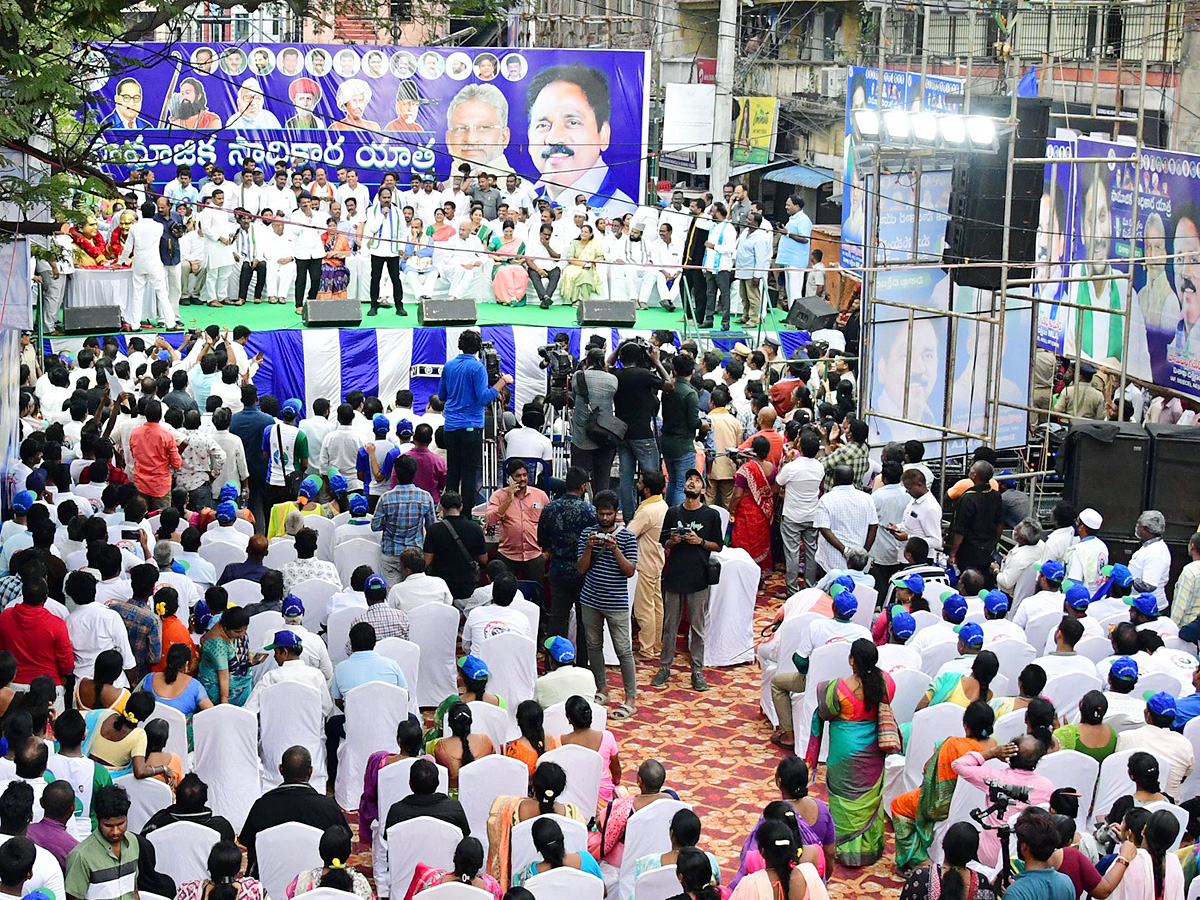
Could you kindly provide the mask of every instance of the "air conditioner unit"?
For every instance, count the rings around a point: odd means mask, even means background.
[[[821,69],[819,86],[821,95],[830,98],[840,98],[846,96],[847,86],[847,70],[843,67],[826,67]]]

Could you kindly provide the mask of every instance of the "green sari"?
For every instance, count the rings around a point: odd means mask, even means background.
[[[884,816],[881,809],[884,775],[884,756],[878,745],[877,709],[856,697],[843,679],[818,685],[818,706],[813,718],[807,758],[810,771],[816,770],[825,723],[829,722],[829,744],[826,775],[829,808],[836,827],[837,841],[836,859],[844,865],[854,867],[870,866],[882,856],[884,848]],[[884,673],[889,699],[896,688],[890,677]]]
[[[921,786],[918,790],[905,793],[895,799],[892,806],[892,816],[896,842],[896,867],[919,865],[927,859],[935,825],[947,818],[951,801],[958,778],[951,764],[968,752],[981,749],[978,741],[972,738],[952,736],[938,744],[933,755],[926,765]]]

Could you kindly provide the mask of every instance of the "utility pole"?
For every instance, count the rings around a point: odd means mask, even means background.
[[[734,83],[734,64],[736,52],[736,24],[739,0],[721,0],[719,10],[713,142],[711,153],[710,188],[715,197],[720,198],[722,186],[729,180],[730,164],[730,149],[732,134],[732,108]]]

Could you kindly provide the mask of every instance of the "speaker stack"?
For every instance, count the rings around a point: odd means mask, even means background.
[[[1105,520],[1100,534],[1121,538],[1131,537],[1137,517],[1145,508],[1147,473],[1151,466],[1152,442],[1150,433],[1141,426],[1128,423],[1097,423],[1080,426],[1073,424],[1063,445],[1065,476],[1063,498],[1078,510],[1090,507],[1096,509]]]
[[[1164,514],[1167,524],[1165,539],[1169,542],[1187,542],[1200,526],[1200,493],[1195,490],[1200,458],[1200,427],[1151,424],[1146,427],[1153,442],[1153,450],[1149,470],[1145,508],[1159,510]]]
[[[306,300],[303,310],[303,322],[306,327],[352,327],[360,325],[362,320],[362,305],[357,299],[319,300]]]
[[[797,330],[812,331],[833,327],[837,317],[837,313],[827,301],[818,297],[800,297],[793,301],[789,308],[787,319],[788,325]]]
[[[580,300],[577,309],[577,324],[590,326],[597,325],[605,325],[623,327],[634,327],[638,308],[635,300],[592,299]]]
[[[63,329],[66,334],[79,334],[94,335],[119,333],[121,329],[120,307],[114,306],[74,307],[63,307]]]

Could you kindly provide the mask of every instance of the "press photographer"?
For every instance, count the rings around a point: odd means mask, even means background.
[[[617,448],[626,437],[626,424],[615,416],[614,400],[618,384],[617,378],[606,370],[604,349],[593,344],[587,351],[580,371],[572,378],[570,399],[573,409],[571,424],[571,463],[588,472],[594,494],[609,489],[612,463]]]
[[[568,403],[568,387],[571,376],[579,366],[579,362],[569,351],[569,335],[561,332],[556,335],[554,343],[539,347],[537,351],[541,359],[539,367],[547,370],[547,403],[558,410],[562,410]]]
[[[636,508],[635,489],[636,476],[640,472],[662,470],[659,450],[654,431],[654,421],[658,411],[660,390],[673,390],[674,386],[661,362],[658,348],[641,337],[623,339],[609,356],[607,362],[610,369],[619,358],[622,367],[615,370],[617,386],[614,402],[615,416],[626,424],[625,440],[618,447],[620,466],[620,498],[624,520],[629,523]]]

